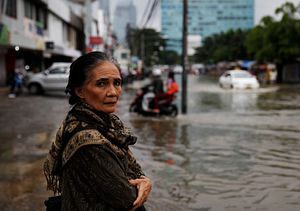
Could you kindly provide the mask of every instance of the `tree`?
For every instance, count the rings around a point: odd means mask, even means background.
[[[248,31],[246,30],[236,29],[238,30],[230,30],[226,32],[222,32],[218,34],[215,34],[204,39],[201,47],[197,48],[194,57],[195,62],[213,63],[224,60],[230,61],[240,59],[247,59],[247,52],[244,43]]]
[[[165,51],[160,51],[159,54],[159,63],[162,64],[172,65],[176,64],[180,64],[180,56],[178,55],[176,51],[167,50]]]
[[[132,29],[128,30],[127,36],[127,40],[129,48],[134,56],[137,56],[143,60],[145,65],[147,66],[151,66],[160,62],[160,53],[165,47],[165,42],[160,33],[153,29],[144,28],[142,29]]]
[[[295,8],[294,4],[287,2],[280,7],[276,9],[275,13],[278,15],[283,15],[279,21],[275,21],[272,17],[267,16],[262,19],[259,25],[252,29],[246,38],[246,45],[248,53],[254,57],[257,60],[261,62],[272,62],[276,63],[278,73],[277,76],[277,82],[282,82],[282,72],[283,66],[289,63],[299,60],[300,54],[300,45],[299,41],[300,37],[300,20],[296,18],[296,14],[299,10],[299,6]]]

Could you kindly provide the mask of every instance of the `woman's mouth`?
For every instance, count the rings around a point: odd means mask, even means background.
[[[115,102],[106,102],[103,104],[108,105],[114,105],[118,102],[113,101]]]

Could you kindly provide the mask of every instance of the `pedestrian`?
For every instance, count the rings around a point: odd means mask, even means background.
[[[10,82],[10,92],[8,96],[9,98],[13,98],[22,93],[23,81],[23,75],[21,71],[17,69],[12,76]]]
[[[61,193],[62,210],[67,211],[85,211],[104,210],[108,211],[123,210],[145,210],[144,203],[147,199],[151,191],[152,187],[151,180],[145,176],[129,147],[136,143],[137,137],[131,134],[130,130],[124,126],[121,120],[114,114],[118,100],[122,91],[122,82],[120,68],[118,64],[104,53],[100,52],[92,52],[80,57],[71,64],[69,79],[66,91],[69,95],[69,103],[72,107],[57,132],[56,139],[52,144],[48,155],[44,165],[44,171],[47,181],[47,187],[56,194]]]

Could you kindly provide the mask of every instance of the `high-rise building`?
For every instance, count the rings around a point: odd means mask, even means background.
[[[196,35],[201,36],[202,39],[213,34],[227,31],[230,29],[245,29],[252,28],[254,24],[254,0],[188,0],[188,35]],[[161,31],[167,40],[167,50],[174,50],[181,55],[182,47],[182,26],[183,0],[161,0]]]
[[[110,4],[109,0],[99,0],[99,6],[100,8],[103,12],[103,14],[105,18],[109,18],[110,16]]]
[[[117,6],[114,12],[113,23],[113,30],[115,33],[117,37],[119,43],[127,45],[126,44],[126,35],[127,27],[130,26],[131,28],[135,28],[136,26],[136,21],[137,17],[136,8],[132,1],[128,4],[117,5]]]

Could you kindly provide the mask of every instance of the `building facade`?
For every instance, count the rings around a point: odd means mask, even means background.
[[[220,32],[225,32],[231,29],[248,29],[254,27],[254,0],[188,0],[188,35],[199,36],[203,39],[204,38]],[[161,0],[161,31],[167,40],[167,49],[176,51],[177,53],[181,54],[182,38],[182,34],[183,0]]]
[[[113,21],[113,29],[117,37],[118,43],[122,44],[126,46],[126,35],[128,27],[133,28],[137,27],[136,26],[136,21],[137,17],[135,4],[134,6],[132,2],[132,0],[129,4],[125,4],[119,5],[117,6],[114,12]]]
[[[103,45],[102,39],[100,36],[98,18],[98,1],[94,0],[4,0],[0,0],[0,86],[7,86],[16,71],[21,71],[25,73],[28,71],[38,72],[43,70],[49,66],[54,62],[70,62],[89,50],[100,50]]]

